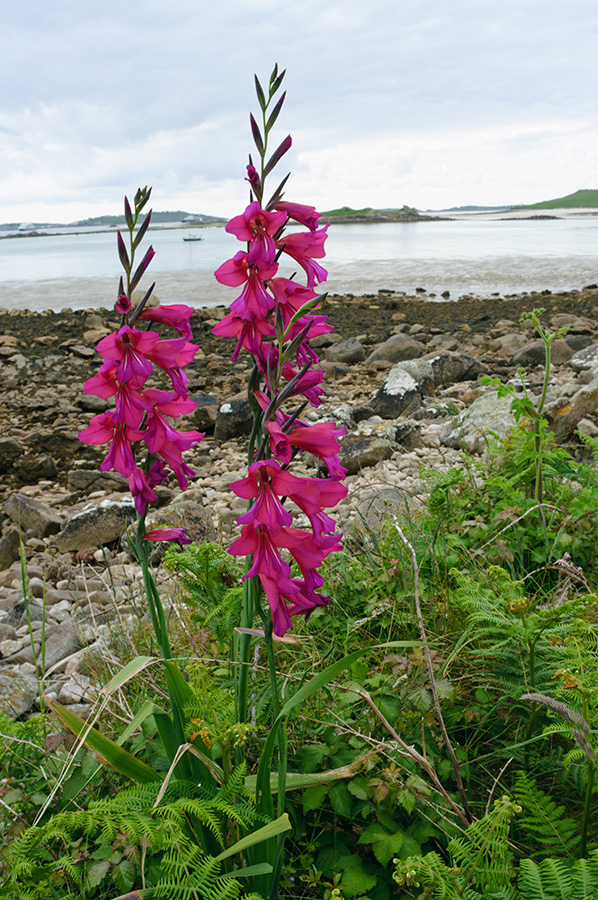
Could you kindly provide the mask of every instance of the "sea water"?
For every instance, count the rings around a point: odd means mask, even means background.
[[[334,225],[330,228],[324,263],[330,274],[325,288],[331,293],[368,294],[384,289],[411,294],[423,287],[430,300],[449,290],[452,300],[466,294],[482,297],[529,291],[578,289],[598,281],[598,215],[560,215],[558,219],[528,219],[498,214],[490,215],[463,215],[451,220],[374,224]],[[36,310],[47,309],[109,307],[115,302],[120,272],[115,232],[86,231],[75,234],[56,229],[56,233],[35,237],[19,237],[0,240],[0,307]],[[140,287],[156,282],[155,293],[162,302],[206,306],[230,303],[239,291],[218,285],[213,275],[214,269],[245,246],[218,226],[187,231],[175,227],[149,231],[144,247],[151,242],[157,253]],[[183,241],[191,234],[201,241]],[[290,275],[296,264],[281,271]]]

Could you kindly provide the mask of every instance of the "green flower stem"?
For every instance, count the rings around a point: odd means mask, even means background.
[[[163,608],[158,590],[149,568],[149,561],[147,547],[143,542],[145,531],[145,516],[140,516],[138,522],[135,545],[139,562],[141,566],[146,596],[154,633],[163,659],[170,660],[172,656],[165,617]]]
[[[249,718],[248,709],[248,684],[250,664],[251,642],[251,636],[246,633],[236,634],[236,642],[237,646],[235,656],[238,663],[238,670],[236,690],[236,722],[247,722]],[[241,628],[246,629],[252,628],[254,619],[256,602],[259,595],[259,582],[256,575],[244,581],[241,614]],[[251,556],[247,561],[247,570],[251,565]]]

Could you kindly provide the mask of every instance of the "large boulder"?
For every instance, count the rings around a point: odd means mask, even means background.
[[[488,371],[484,364],[464,353],[452,352],[444,352],[428,358],[433,371],[434,384],[438,387],[445,387],[451,384],[463,381],[475,380]]]
[[[545,365],[546,355],[544,342],[540,340],[536,340],[528,343],[518,351],[514,353],[511,359],[511,364],[518,366]],[[558,365],[569,361],[575,353],[565,340],[559,339],[553,342],[551,349],[551,360],[553,364]]]
[[[192,423],[193,428],[205,432],[213,430],[216,424],[220,402],[214,394],[203,392],[196,392],[190,398],[197,403],[197,407],[189,417]]]
[[[0,570],[8,569],[12,563],[18,560],[20,555],[20,547],[19,532],[16,527],[10,527],[0,539]]]
[[[85,550],[90,547],[99,547],[120,538],[136,515],[134,503],[130,498],[122,501],[103,500],[99,505],[91,505],[76,513],[68,519],[62,531],[56,536],[54,543],[61,552]]]
[[[63,523],[61,517],[46,504],[21,493],[12,493],[4,504],[4,510],[11,520],[24,531],[32,531],[36,537],[41,538],[57,533],[61,528]]]
[[[355,337],[351,337],[328,347],[325,352],[325,357],[326,361],[331,362],[343,363],[350,365],[365,360],[366,353],[362,343]]]
[[[385,341],[377,346],[367,358],[365,363],[368,365],[387,363],[395,363],[401,361],[415,359],[421,357],[425,351],[425,347],[422,343],[403,333],[398,333],[393,335]]]
[[[555,403],[548,406],[545,411],[558,441],[563,441],[570,437],[580,420],[586,416],[595,414],[598,409],[598,376],[583,386],[570,397],[559,398]]]
[[[250,434],[253,423],[253,414],[248,400],[244,398],[231,398],[223,403],[218,409],[214,433],[215,440],[220,442]]]
[[[572,357],[569,364],[575,370],[579,372],[588,370],[594,376],[598,375],[598,342],[591,344],[584,349],[577,351]]]
[[[0,671],[0,711],[13,718],[18,718],[30,709],[38,693],[37,679],[32,675],[13,671]]]
[[[375,435],[352,434],[344,436],[341,440],[341,447],[339,457],[341,465],[347,469],[348,474],[357,474],[361,469],[373,466],[378,462],[391,456],[396,446],[391,440]]]
[[[9,437],[0,438],[0,475],[3,475],[10,471],[15,462],[24,452],[22,445],[14,439]]]
[[[477,398],[465,412],[455,422],[448,423],[440,433],[440,442],[446,446],[453,448],[461,448],[473,453],[481,453],[486,450],[490,441],[494,438],[505,439],[515,424],[515,420],[511,411],[511,397],[499,397],[497,391],[491,391]]]
[[[422,397],[432,391],[434,378],[432,366],[429,361],[419,359],[414,361],[407,361],[398,363],[392,368],[383,384],[369,404],[373,412],[383,417],[392,419],[402,415],[410,415],[422,406]]]

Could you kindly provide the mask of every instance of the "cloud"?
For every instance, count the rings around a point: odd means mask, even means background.
[[[242,178],[249,146],[248,110],[255,107],[253,72],[266,79],[275,59],[287,67],[288,98],[280,129],[294,133],[294,150],[289,159],[307,179],[300,193],[377,205],[389,195],[435,206],[454,189],[454,202],[470,202],[478,189],[505,203],[529,189],[536,196],[564,192],[572,176],[591,180],[596,155],[586,141],[596,140],[595,47],[598,34],[598,9],[592,0],[573,0],[565,6],[558,0],[427,0],[367,0],[303,0],[302,4],[265,0],[197,4],[197,0],[87,0],[33,0],[6,8],[0,38],[0,79],[11,87],[0,99],[0,185],[3,219],[33,218],[33,211],[44,209],[63,219],[79,203],[79,215],[113,211],[123,192],[150,181],[167,205],[230,214],[246,194]]]

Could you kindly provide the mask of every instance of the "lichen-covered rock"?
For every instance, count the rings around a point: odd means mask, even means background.
[[[350,474],[355,474],[364,468],[372,466],[381,460],[390,458],[395,447],[394,443],[387,439],[374,435],[353,434],[344,436],[341,440],[340,461]]]
[[[68,519],[63,529],[54,540],[55,546],[62,552],[83,550],[91,546],[100,547],[120,538],[125,531],[129,522],[133,520],[136,514],[134,504],[130,498],[122,501],[103,500],[100,504],[88,506]]]
[[[253,415],[248,399],[232,398],[222,404],[218,409],[214,433],[215,440],[223,442],[232,438],[250,434],[253,422]]]
[[[440,440],[445,446],[464,449],[472,453],[483,453],[492,439],[505,439],[515,423],[511,408],[511,397],[498,397],[497,391],[491,391],[476,399],[471,405],[458,419],[455,423],[448,423],[440,433]]]
[[[17,718],[25,713],[31,708],[38,692],[37,682],[34,676],[11,670],[2,670],[0,674],[0,710],[12,718]]]
[[[431,365],[427,360],[419,360],[413,361],[404,361],[393,366],[382,386],[369,404],[373,412],[385,418],[396,418],[402,415],[409,415],[422,406],[422,399],[425,393],[429,393],[433,387],[433,371]]]

